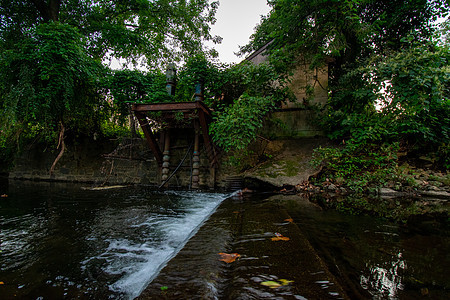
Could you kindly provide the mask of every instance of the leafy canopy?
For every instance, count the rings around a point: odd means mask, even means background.
[[[139,0],[127,1],[117,0],[113,1],[57,0],[12,1],[0,0],[0,40],[5,48],[13,48],[17,41],[34,34],[34,30],[38,24],[53,22],[57,22],[73,26],[85,37],[86,41],[83,45],[91,56],[98,59],[103,59],[106,54],[134,61],[143,55],[149,65],[157,65],[167,61],[189,56],[202,50],[202,40],[213,40],[218,41],[219,37],[212,37],[209,32],[211,23],[215,21],[214,15],[219,3],[206,0]]]
[[[257,26],[249,44],[241,48],[241,54],[249,53],[258,49],[270,42],[268,50],[273,60],[290,64],[300,55],[305,56],[310,59],[316,64],[323,64],[326,58],[332,57],[335,61],[336,72],[346,63],[354,63],[373,54],[384,54],[401,47],[401,39],[412,34],[416,40],[427,40],[433,33],[433,22],[439,17],[445,15],[448,11],[449,5],[448,1],[426,0],[351,0],[347,1],[329,0],[269,0],[272,9],[269,15],[262,18],[261,23]]]
[[[114,111],[123,111],[125,97],[143,97],[140,90],[161,81],[160,74],[148,75],[146,81],[142,81],[132,72],[115,73],[103,66],[102,61],[111,56],[134,63],[143,56],[145,62],[151,69],[163,65],[170,60],[176,61],[203,52],[214,55],[201,45],[204,40],[219,40],[209,35],[210,25],[215,22],[214,15],[219,3],[206,0],[142,0],[122,1],[54,0],[12,1],[0,0],[0,145],[2,152],[8,148],[15,153],[12,141],[18,146],[24,139],[43,137],[48,141],[57,141],[59,131],[74,135],[77,131],[88,135],[97,131],[101,124],[108,120]],[[131,77],[142,85],[126,89],[121,79]],[[114,95],[115,102],[108,101],[110,95]]]

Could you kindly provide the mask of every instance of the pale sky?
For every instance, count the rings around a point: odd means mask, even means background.
[[[267,0],[219,0],[220,4],[216,14],[216,22],[212,27],[211,33],[222,37],[223,39],[222,43],[214,46],[214,47],[219,53],[219,60],[224,63],[231,63],[243,61],[244,57],[238,57],[233,53],[239,51],[239,46],[243,46],[247,44],[251,35],[253,34],[255,26],[260,23],[261,15],[267,15],[271,8],[267,4]]]
[[[267,4],[267,0],[219,0],[220,4],[216,13],[216,23],[211,28],[211,35],[217,35],[223,38],[222,43],[217,45],[207,43],[208,46],[216,49],[219,54],[218,60],[223,63],[237,63],[242,61],[246,57],[237,57],[234,53],[239,51],[239,46],[243,46],[247,44],[251,35],[254,33],[254,29],[261,20],[261,16],[269,14],[270,8]],[[110,63],[106,58],[105,63],[110,64],[111,69],[122,69],[123,60],[119,60],[113,58]],[[139,69],[146,70],[146,68],[136,67]],[[134,66],[127,66],[131,69],[134,69]]]

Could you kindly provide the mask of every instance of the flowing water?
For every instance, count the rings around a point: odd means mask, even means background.
[[[156,192],[150,189],[129,187],[111,190],[83,190],[81,185],[63,184],[13,182],[8,188],[0,190],[1,194],[9,196],[1,198],[0,207],[0,267],[0,294],[2,299],[16,298],[41,299],[83,298],[100,299],[134,298],[139,294],[158,272],[183,246],[221,202],[225,198],[225,194],[185,192]]]
[[[253,195],[243,198],[227,198],[228,194],[172,191],[159,192],[141,186],[98,191],[81,189],[87,185],[52,183],[11,182],[0,184],[0,194],[9,196],[0,198],[0,299],[131,299],[137,297],[152,282],[144,294],[144,299],[152,299],[162,293],[161,287],[173,289],[179,299],[263,299],[303,299],[301,281],[306,276],[321,276],[296,267],[296,250],[286,244],[270,242],[270,238],[275,230],[295,240],[294,234],[300,230],[307,238],[351,299],[449,299],[450,295],[450,239],[447,228],[441,228],[432,220],[425,221],[413,227],[365,216],[353,216],[333,211],[325,211],[300,196],[278,196]],[[241,259],[229,265],[217,260],[217,253],[226,250],[242,254]],[[262,281],[281,279],[296,281],[279,289],[272,289],[261,285]],[[329,281],[311,278],[304,281],[331,290]],[[292,255],[285,258],[279,256],[273,247],[285,247]],[[332,299],[340,298],[339,294],[328,293]],[[293,223],[285,221],[288,216]],[[206,290],[199,296],[200,289]]]

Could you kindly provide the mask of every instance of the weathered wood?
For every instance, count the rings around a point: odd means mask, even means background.
[[[133,104],[131,109],[135,112],[145,112],[168,111],[175,111],[190,110],[194,110],[198,109],[204,112],[208,115],[211,115],[211,111],[203,102],[197,101],[195,102],[190,102],[168,103],[142,104]]]
[[[210,166],[213,167],[216,165],[217,161],[216,162],[217,157],[211,140],[209,134],[208,129],[208,125],[206,117],[206,114],[201,110],[198,111],[199,117],[199,119],[201,127],[203,138],[205,143],[206,151],[210,161]]]
[[[155,155],[159,165],[162,166],[163,162],[163,155],[145,119],[145,113],[152,112],[163,112],[163,118],[170,119],[175,118],[175,112],[182,111],[185,115],[185,117],[190,115],[196,117],[199,121],[206,150],[210,163],[210,167],[215,167],[217,164],[217,155],[208,131],[208,122],[211,118],[211,111],[202,101],[197,101],[193,102],[166,103],[146,104],[133,104],[132,109],[138,119],[146,137],[150,147]]]
[[[144,114],[135,111],[135,114],[143,131],[145,137],[152,151],[159,166],[161,167],[163,162],[163,157],[162,152],[152,132]]]

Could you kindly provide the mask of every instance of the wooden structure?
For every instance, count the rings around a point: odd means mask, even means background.
[[[170,152],[170,131],[174,129],[176,121],[181,115],[188,123],[192,121],[191,125],[195,132],[193,157],[192,188],[198,188],[199,162],[199,135],[202,135],[209,162],[209,167],[213,176],[215,177],[215,170],[218,165],[218,153],[209,135],[209,123],[212,121],[210,109],[201,101],[195,101],[193,102],[165,103],[147,104],[133,104],[132,109],[142,129],[148,144],[155,157],[158,164],[162,171],[162,181],[168,180]],[[150,122],[152,119],[152,113],[159,113],[157,118],[167,124],[160,134],[164,134],[164,145],[160,145],[157,140]],[[162,150],[160,146],[164,147]]]

